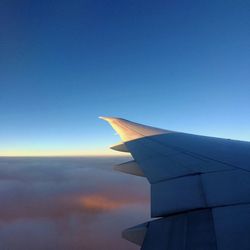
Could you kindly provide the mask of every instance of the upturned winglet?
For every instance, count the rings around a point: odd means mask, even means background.
[[[140,124],[126,120],[121,118],[111,117],[100,116],[99,118],[104,120],[107,121],[120,136],[123,141],[125,142],[129,141],[148,136],[151,136],[161,134],[172,133],[173,131],[166,130],[149,126]]]

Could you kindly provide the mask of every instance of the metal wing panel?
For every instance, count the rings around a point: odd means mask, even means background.
[[[217,138],[213,137],[203,136],[181,133],[173,133],[166,135],[155,135],[154,140],[161,144],[168,146],[175,149],[193,153],[199,156],[207,158],[227,164],[237,168],[242,168],[250,171],[250,143],[248,142],[233,140]]]
[[[169,214],[181,212],[194,209],[203,208],[207,207],[206,199],[201,181],[200,175],[193,176],[189,176],[165,181],[156,183],[151,185],[151,216],[156,217],[165,216]]]
[[[250,248],[250,204],[246,205],[228,206],[215,208],[211,211],[213,211],[214,225],[216,234],[217,244],[217,250],[249,250]]]
[[[141,138],[136,140],[125,142],[126,146],[131,153],[133,157],[138,163],[142,169],[149,181],[153,183],[167,179],[173,178],[185,175],[218,171],[223,171],[231,169],[235,167],[192,153],[179,148],[173,147],[159,143],[155,140],[155,136],[151,136],[149,137]],[[162,137],[168,142],[167,137],[174,134],[164,134],[157,136],[157,138]]]
[[[142,246],[142,250],[185,250],[217,250],[215,233],[212,212],[208,208],[203,210],[189,212],[149,222],[148,228],[144,242]]]
[[[206,199],[208,206],[212,207],[229,205],[233,204],[237,204],[250,203],[250,172],[239,170],[234,171],[218,172],[206,174],[201,175],[201,178],[204,192],[206,196]]]
[[[165,216],[174,213],[195,209],[210,207],[217,207],[243,204],[250,203],[250,173],[242,170],[232,170],[230,171],[208,173],[195,175],[191,175],[155,183],[151,184],[151,216],[154,217]]]

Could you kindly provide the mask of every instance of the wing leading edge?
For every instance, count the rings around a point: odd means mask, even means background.
[[[246,142],[194,135],[156,128],[132,122],[120,118],[100,117],[109,122],[120,136],[123,142],[111,148],[115,150],[130,152],[135,161],[119,165],[116,169],[128,173],[146,177],[151,185],[151,216],[157,219],[144,224],[144,241],[140,232],[140,240],[135,240],[131,232],[138,232],[138,227],[125,230],[123,236],[128,239],[140,244],[143,250],[154,249],[160,250],[166,249],[170,250],[175,249],[185,250],[194,249],[206,249],[229,250],[240,249],[245,250],[250,249],[250,240],[249,236],[250,228],[250,143]]]

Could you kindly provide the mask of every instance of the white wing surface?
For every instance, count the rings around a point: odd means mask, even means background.
[[[156,219],[147,223],[125,230],[123,236],[135,243],[140,244],[142,250],[246,250],[250,250],[250,143],[246,142],[195,135],[166,130],[143,125],[119,118],[100,117],[109,122],[120,136],[123,142],[111,147],[115,150],[129,152],[135,160],[116,166],[116,169],[123,172],[146,177],[151,185],[151,217]]]

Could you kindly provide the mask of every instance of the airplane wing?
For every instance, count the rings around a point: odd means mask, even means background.
[[[250,250],[250,142],[247,142],[195,135],[160,129],[132,122],[121,118],[100,117],[108,122],[120,136],[123,142],[110,147],[115,150],[131,153],[134,160],[114,167],[123,172],[146,177],[151,185],[151,217],[155,219],[145,223],[128,229],[123,232],[123,237],[141,246],[141,250]]]

